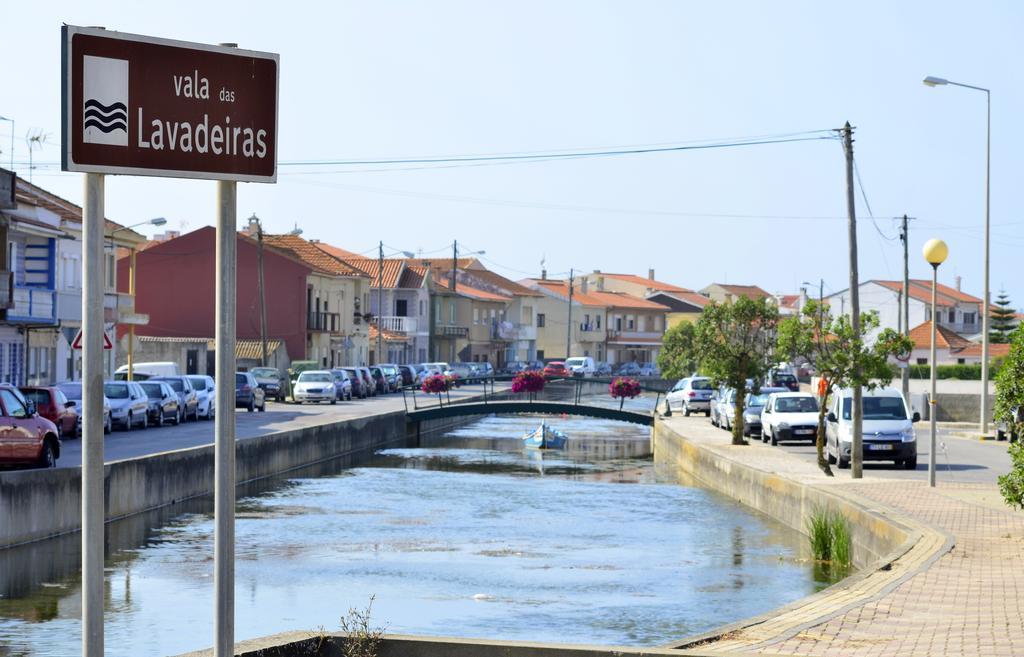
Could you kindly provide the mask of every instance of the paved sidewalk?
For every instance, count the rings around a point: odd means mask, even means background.
[[[940,482],[937,488],[929,488],[926,482],[889,479],[883,471],[873,471],[859,482],[850,480],[849,471],[836,471],[837,477],[827,479],[810,460],[756,443],[743,448],[730,446],[726,432],[710,432],[686,419],[687,427],[672,423],[693,441],[757,468],[772,471],[805,483],[826,486],[836,492],[844,490],[953,537],[953,549],[944,553],[927,544],[902,556],[892,567],[901,573],[883,589],[854,591],[864,600],[842,610],[835,607],[836,599],[823,599],[826,608],[814,609],[815,604],[781,613],[779,617],[729,634],[700,648],[732,654],[769,654],[867,657],[959,655],[977,657],[1024,655],[1024,514],[1004,506],[994,485]],[[806,618],[821,619],[814,624],[799,623]],[[924,556],[942,554],[931,563]],[[936,540],[930,531],[922,542]]]

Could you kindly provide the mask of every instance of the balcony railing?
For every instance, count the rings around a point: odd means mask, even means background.
[[[434,325],[434,335],[440,337],[467,337],[469,332],[469,328],[464,326],[440,325]]]
[[[49,289],[14,285],[12,292],[12,302],[7,311],[7,321],[20,321],[38,323],[56,323],[56,291]]]
[[[307,318],[307,331],[339,332],[340,327],[340,316],[338,313],[318,312],[309,312]]]
[[[416,333],[418,329],[418,319],[413,317],[395,316],[384,316],[379,318],[379,326],[386,331],[401,333],[405,334]]]

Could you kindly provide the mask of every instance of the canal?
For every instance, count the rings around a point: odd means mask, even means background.
[[[488,417],[438,437],[424,437],[420,447],[381,451],[361,467],[341,469],[328,464],[246,491],[237,504],[237,638],[242,639],[293,629],[339,630],[339,619],[350,607],[365,608],[373,595],[372,623],[398,633],[619,645],[654,646],[778,607],[827,586],[809,560],[804,538],[779,523],[706,489],[666,481],[649,460],[648,428],[592,419],[556,418],[549,421],[571,436],[566,451],[522,450],[518,437],[539,423],[539,417]],[[106,637],[107,655],[173,655],[211,645],[213,524],[209,500],[198,500],[185,507],[115,523],[108,527]],[[79,535],[71,536],[0,552],[0,656],[74,655],[80,651]]]

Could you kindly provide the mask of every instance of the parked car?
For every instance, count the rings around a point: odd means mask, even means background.
[[[346,371],[342,369],[337,368],[330,371],[334,378],[336,398],[339,400],[351,400],[353,397],[352,384]]]
[[[362,377],[363,384],[368,396],[376,396],[378,393],[376,381],[369,367],[360,367],[358,369]]]
[[[445,362],[435,362],[433,363],[424,363],[425,366],[428,371],[428,375],[448,375],[452,373],[450,365]]]
[[[572,376],[563,361],[551,361],[544,367],[543,372],[544,377],[549,378],[567,377]]]
[[[371,377],[374,387],[379,394],[387,394],[390,390],[384,371],[378,366],[371,366],[369,369]]]
[[[456,363],[452,363],[449,368],[449,374],[457,377],[457,385],[473,383],[476,379],[476,372],[471,363],[458,362]]]
[[[109,381],[104,383],[104,394],[110,401],[111,406],[112,420],[124,430],[130,431],[137,425],[144,429],[148,427],[148,414],[149,404],[148,397],[138,383],[126,381]]]
[[[418,380],[417,372],[414,365],[404,364],[398,366],[398,370],[401,378],[400,382],[402,387],[406,387],[414,385]]]
[[[748,391],[744,400],[745,407],[743,413],[744,426],[742,435],[752,437],[760,437],[762,432],[762,423],[761,414],[770,395],[779,392],[788,392],[787,388],[777,388],[763,387],[756,393]]]
[[[921,419],[917,411],[910,415],[900,390],[888,387],[863,391],[862,401],[863,417],[863,461],[891,460],[909,470],[916,469],[917,461],[916,437],[913,425]],[[834,394],[832,403],[827,414],[825,451],[829,462],[835,464],[842,469],[850,466],[852,443],[852,389],[843,389]]]
[[[727,419],[732,417],[733,401],[734,397],[729,396],[734,390],[723,385],[716,391],[714,391],[710,403],[710,407],[711,411],[710,416],[711,424],[717,427],[725,428]]]
[[[619,365],[615,370],[614,374],[617,376],[641,376],[641,368],[639,364],[635,362],[627,362]]]
[[[397,392],[400,386],[400,376],[397,365],[385,363],[378,365],[384,376],[386,383],[388,392]]]
[[[581,377],[593,377],[596,372],[596,364],[593,358],[586,356],[581,357],[571,357],[565,361],[565,366],[570,372],[572,376]]]
[[[276,403],[284,400],[287,387],[285,378],[277,368],[269,367],[256,367],[249,370],[256,380],[259,386],[264,392],[266,398],[272,398]]]
[[[139,383],[148,398],[148,416],[149,422],[158,426],[162,426],[166,423],[178,424],[180,420],[178,395],[168,383],[161,381],[154,381],[148,380]]]
[[[171,362],[141,362],[139,363],[134,363],[132,367],[133,375],[132,379],[137,382],[160,376],[178,376],[180,373],[177,363]],[[127,364],[119,367],[115,370],[114,379],[119,381],[128,380],[128,374],[129,368]]]
[[[601,361],[596,364],[595,374],[598,376],[610,376],[612,373],[612,367],[609,363]]]
[[[526,370],[529,365],[523,361],[511,361],[506,363],[503,367],[498,370],[498,373],[504,375],[514,375]]]
[[[361,399],[365,399],[368,395],[367,387],[360,372],[359,368],[351,367],[341,368],[349,375],[349,379],[352,387],[352,395]]]
[[[334,405],[337,400],[334,377],[330,371],[324,370],[309,370],[301,373],[294,384],[293,393],[294,402],[301,404],[307,402],[329,402]]]
[[[0,464],[9,465],[30,465],[38,467],[55,467],[61,451],[61,442],[57,434],[57,428],[51,421],[37,414],[34,403],[25,399],[17,388],[10,384],[0,384],[0,406],[5,420],[0,427]]]
[[[711,398],[714,393],[710,378],[705,377],[694,377],[680,379],[666,395],[669,406],[678,408],[687,417],[694,412],[703,412],[706,416],[711,417]]]
[[[659,375],[659,371],[655,363],[648,362],[640,364],[640,368],[639,376],[648,376],[653,377]]]
[[[492,364],[486,360],[478,363],[474,363],[477,371],[477,375],[481,380],[493,378],[495,375],[495,370]]]
[[[34,403],[38,414],[54,423],[56,427],[58,438],[63,439],[76,437],[80,429],[78,412],[74,401],[70,401],[60,389],[54,386],[22,386],[20,390],[24,398]]]
[[[1016,442],[1018,439],[1018,426],[1024,422],[1024,405],[1010,410],[1011,418],[1001,419],[996,424],[996,437],[998,441],[1003,441],[1009,438],[1010,442]]]
[[[81,424],[84,418],[82,402],[82,385],[80,381],[67,381],[57,384],[56,387],[62,391],[69,400],[75,403],[75,409],[79,416],[79,423]],[[104,433],[111,434],[113,427],[109,400],[104,397],[103,406],[103,419]]]
[[[300,374],[305,371],[320,370],[322,369],[320,362],[315,360],[293,360],[287,371],[288,377],[288,393],[293,395],[295,384]]]
[[[762,441],[777,445],[779,441],[804,440],[816,441],[819,410],[817,399],[810,393],[788,392],[771,394],[768,399],[762,412]]]
[[[197,398],[197,409],[198,417],[207,420],[213,420],[215,415],[216,390],[214,380],[212,377],[205,375],[186,375],[195,390]]]
[[[236,372],[235,379],[235,408],[246,408],[250,413],[257,409],[260,412],[265,412],[266,408],[266,401],[265,394],[258,384],[254,376],[249,372]]]
[[[152,378],[148,380],[163,381],[169,384],[179,397],[179,422],[184,422],[190,419],[194,420],[198,420],[198,397],[188,377],[186,376],[161,376]]]
[[[773,372],[766,380],[766,385],[773,387],[783,387],[793,392],[799,392],[800,388],[799,382],[796,376],[789,372]]]

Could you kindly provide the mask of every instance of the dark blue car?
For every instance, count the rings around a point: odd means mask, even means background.
[[[247,372],[236,372],[235,401],[235,408],[244,408],[251,412],[257,409],[261,412],[266,411],[266,406],[265,393],[251,373]]]

